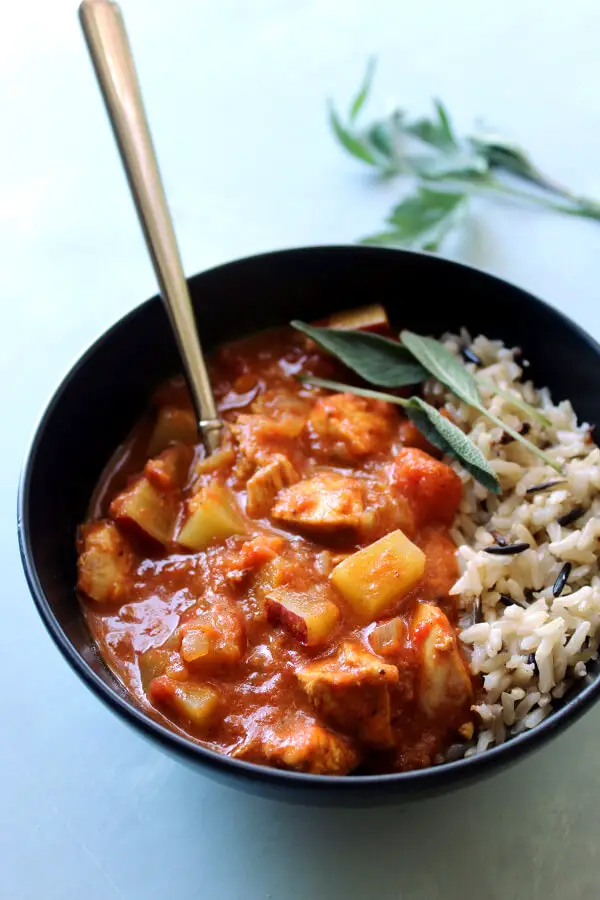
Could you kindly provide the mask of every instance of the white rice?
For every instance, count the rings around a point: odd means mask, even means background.
[[[531,382],[521,380],[526,363],[518,363],[518,351],[506,349],[502,343],[480,336],[473,341],[465,331],[459,336],[445,336],[445,345],[458,355],[461,346],[469,346],[482,362],[482,367],[465,364],[469,370],[537,407],[552,422],[551,427],[538,424],[504,398],[480,389],[486,408],[518,431],[528,422],[527,438],[564,466],[562,476],[516,441],[501,443],[502,430],[433,381],[426,386],[428,396],[447,408],[457,425],[464,429],[489,461],[502,486],[501,496],[492,495],[457,464],[453,464],[464,484],[463,500],[453,527],[461,575],[451,591],[459,599],[461,637],[474,674],[483,678],[483,694],[473,708],[481,725],[465,755],[479,753],[513,735],[536,726],[552,711],[554,701],[563,696],[577,679],[586,678],[588,662],[597,659],[600,636],[600,449],[591,441],[589,425],[579,424],[569,401],[554,404],[547,388],[536,390]],[[491,555],[482,549],[495,543],[498,534],[508,543],[527,542],[531,548],[517,555]],[[566,587],[558,597],[553,597],[553,586],[566,561],[572,566]],[[573,524],[563,527],[556,520],[578,506],[586,510]],[[526,494],[527,488],[562,478],[566,481],[546,491]]]

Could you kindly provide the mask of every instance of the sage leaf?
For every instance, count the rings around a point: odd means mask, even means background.
[[[372,56],[368,62],[363,82],[357,94],[351,104],[348,117],[350,124],[354,122],[367,99],[370,92],[373,78],[375,73],[376,63],[376,59]]]
[[[333,104],[330,104],[329,113],[329,118],[330,124],[336,136],[343,147],[353,156],[372,166],[377,166],[378,162],[376,157],[366,142],[362,139],[354,134],[343,125]]]
[[[367,244],[397,245],[433,251],[437,250],[443,239],[466,209],[468,198],[465,193],[443,192],[420,186],[416,193],[406,198],[393,209],[386,222],[391,226],[390,230],[366,237],[361,242]]]
[[[401,336],[402,342],[429,373],[448,388],[453,394],[478,411],[496,425],[500,427],[535,455],[557,471],[562,472],[561,465],[539,448],[493,414],[485,407],[480,397],[476,378],[466,368],[459,359],[436,340],[418,335],[409,331],[402,331]]]
[[[478,481],[487,489],[495,493],[500,493],[501,489],[500,483],[488,462],[479,449],[459,428],[436,409],[418,397],[411,397],[406,408],[406,414],[428,440],[445,454],[455,459]]]
[[[450,391],[469,405],[479,409],[482,405],[475,377],[471,374],[456,356],[437,340],[421,336],[404,329],[400,336],[403,344],[432,376],[447,387]]]
[[[427,378],[427,372],[415,359],[413,355],[397,342],[371,333],[313,326],[297,320],[290,322],[292,326],[306,335],[327,352],[334,356],[362,378],[371,383],[383,387],[394,388],[418,384]]]

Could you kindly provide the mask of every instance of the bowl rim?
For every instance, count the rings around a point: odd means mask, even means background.
[[[162,302],[158,293],[129,310],[93,341],[71,366],[51,395],[34,429],[27,448],[20,474],[17,502],[17,525],[19,549],[26,581],[38,612],[50,636],[70,667],[101,701],[127,722],[168,750],[185,759],[231,775],[239,775],[250,781],[266,782],[276,787],[315,788],[341,793],[394,789],[394,793],[425,791],[448,782],[467,782],[496,767],[517,759],[537,748],[577,719],[597,700],[600,693],[600,674],[535,727],[485,751],[470,757],[410,771],[368,775],[319,775],[278,769],[232,758],[202,745],[168,728],[145,713],[142,707],[129,702],[94,671],[68,639],[45,594],[35,564],[30,532],[29,511],[31,500],[31,484],[37,451],[46,427],[68,386],[101,346],[128,321],[150,306]],[[190,276],[189,281],[249,262],[260,261],[267,263],[274,258],[315,253],[343,254],[350,252],[366,256],[393,254],[399,257],[427,258],[432,265],[461,269],[493,282],[508,291],[517,292],[534,309],[548,312],[600,356],[600,344],[580,326],[558,309],[521,288],[497,276],[471,265],[423,251],[384,248],[347,244],[323,245],[279,249],[246,256],[225,262]]]

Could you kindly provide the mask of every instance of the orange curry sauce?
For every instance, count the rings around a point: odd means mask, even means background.
[[[455,550],[448,531],[461,497],[461,482],[395,405],[301,385],[295,376],[300,373],[349,381],[349,372],[292,329],[280,329],[225,346],[212,360],[212,383],[226,427],[221,450],[208,460],[199,442],[189,397],[181,379],[175,379],[156,392],[151,412],[107,468],[92,504],[89,522],[80,529],[78,588],[88,624],[106,662],[132,693],[172,728],[217,751],[257,763],[313,773],[390,772],[429,766],[452,744],[472,736],[472,683],[455,634],[456,612],[448,591],[457,577]],[[406,594],[391,597],[375,616],[349,601],[331,573],[352,554],[398,529],[425,554],[425,572]],[[186,522],[208,497],[209,532],[185,531]],[[385,570],[385,545],[380,561],[365,576],[394,578],[398,573]],[[225,503],[225,523],[217,512]]]

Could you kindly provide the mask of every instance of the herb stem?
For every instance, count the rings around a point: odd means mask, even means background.
[[[410,407],[411,404],[409,400],[390,394],[384,392],[357,387],[341,383],[333,380],[323,379],[317,377],[298,375],[297,379],[302,383],[342,393],[350,393],[361,396],[393,403],[403,407]]]
[[[559,193],[568,200],[568,204],[560,203],[543,196],[539,196],[531,192],[512,187],[496,179],[486,176],[478,184],[485,189],[520,200],[554,211],[573,216],[600,220],[600,205],[564,191]],[[552,188],[546,186],[546,190],[556,193]]]
[[[483,415],[496,425],[501,428],[512,437],[523,445],[531,452],[543,460],[548,465],[560,474],[562,471],[562,466],[543,451],[507,424],[491,413],[482,405],[477,405],[475,408]]]

